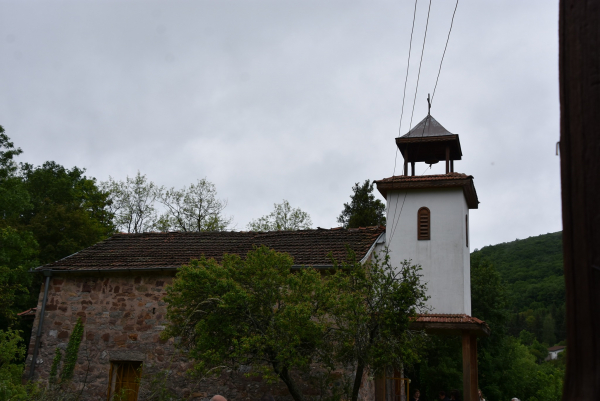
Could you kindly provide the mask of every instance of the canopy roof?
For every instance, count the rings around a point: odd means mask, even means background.
[[[400,137],[396,138],[396,143],[404,158],[411,162],[418,162],[435,163],[438,161],[446,159],[446,152],[449,152],[449,160],[461,160],[462,156],[462,152],[458,135],[447,131],[432,115],[428,115],[406,134]]]

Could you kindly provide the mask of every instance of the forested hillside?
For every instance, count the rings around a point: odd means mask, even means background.
[[[478,339],[479,384],[486,400],[505,400],[514,397],[528,401],[557,400],[561,399],[564,370],[564,353],[559,354],[559,360],[546,361],[547,348],[565,340],[565,294],[562,264],[562,234],[558,232],[485,247],[471,254],[471,281],[472,315],[486,321],[491,330],[491,336]],[[419,389],[425,400],[436,400],[440,390],[462,389],[462,366],[461,341],[459,336],[430,336],[430,342],[422,357],[421,362],[407,368],[405,374],[412,380],[411,389]]]
[[[534,334],[537,339],[551,346],[566,339],[565,314],[565,292],[562,253],[562,231],[490,246],[473,251],[472,257],[485,259],[493,264],[507,286],[507,294],[509,298],[509,315],[507,323],[508,334],[517,337],[522,330],[526,330]]]

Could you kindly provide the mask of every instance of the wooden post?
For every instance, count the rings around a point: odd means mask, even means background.
[[[415,161],[411,162],[411,175],[414,176],[415,176],[415,162],[413,162]]]
[[[470,354],[471,358],[470,369],[471,367],[470,376],[470,396],[471,401],[475,401],[478,400],[478,363],[477,359],[478,355],[477,350],[477,339],[475,335],[471,334],[470,337]]]
[[[404,155],[404,175],[407,176],[408,176],[408,147],[407,145]]]
[[[467,331],[462,331],[462,349],[463,371],[463,397],[464,401],[476,401],[476,399],[471,397],[472,377],[471,372],[472,368],[471,343],[471,334]]]
[[[449,173],[450,171],[450,163],[449,165],[450,159],[450,150],[448,144],[446,147],[446,173]]]
[[[560,154],[561,164],[564,272],[566,293],[567,347],[566,371],[563,394],[563,400],[591,401],[600,399],[600,220],[600,135],[598,129],[600,125],[600,87],[598,79],[600,75],[600,1],[561,0],[559,8],[559,76],[561,116]]]
[[[450,168],[451,172],[454,172],[454,160],[451,160],[450,163]]]

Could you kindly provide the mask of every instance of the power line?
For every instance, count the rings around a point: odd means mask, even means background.
[[[429,5],[425,30],[423,43],[422,48],[418,73],[414,99],[413,100],[413,105],[411,114],[411,118],[409,126],[409,130],[411,126],[412,128],[412,123],[416,101],[417,96],[420,77],[420,73],[426,40],[429,19],[431,6],[431,0],[430,0]]]
[[[453,25],[453,23],[457,8],[459,1],[460,0],[457,0],[456,3],[454,11],[452,16],[451,23],[444,50],[441,60],[440,65],[437,76],[436,81],[434,88],[433,93],[431,100],[432,103],[434,98],[439,78],[444,58],[448,44]]]
[[[402,102],[401,115],[399,125],[399,137],[401,134],[401,130],[405,100],[406,91],[408,75],[409,74],[410,62],[412,46],[413,36],[416,16],[417,6],[418,0],[415,1],[411,31],[409,46],[407,65],[403,93],[403,98]],[[394,176],[397,164],[397,158],[399,150],[397,146],[396,148],[394,166],[392,177]],[[395,208],[394,213],[394,218],[391,220],[394,221],[397,209],[398,199],[397,199]],[[387,201],[387,208],[386,215],[389,211],[389,207],[391,205]]]
[[[401,130],[405,100],[406,89],[407,85],[407,81],[409,72],[411,53],[413,37],[417,7],[418,0],[415,0],[415,4],[414,8],[412,25],[409,46],[407,66],[405,80],[404,84],[402,106],[401,111],[401,115],[399,125],[399,137],[401,134]],[[397,163],[398,149],[397,147],[396,151],[394,163],[394,168],[392,176],[394,176]]]
[[[409,129],[412,127],[412,121],[414,113],[414,109],[416,101],[416,97],[418,92],[418,87],[420,78],[420,74],[422,63],[428,28],[428,24],[430,15],[431,5],[431,0],[429,0],[428,10],[423,42],[417,78],[417,82],[414,96],[410,122]],[[399,221],[400,216],[406,199],[407,191],[404,197],[398,218],[396,218],[396,213],[398,210],[398,203],[399,197],[397,198],[394,212],[394,216],[392,220],[392,232],[390,237],[390,241],[392,239]],[[415,4],[415,14],[416,12],[416,2]],[[423,132],[424,134],[425,124],[423,128]],[[411,34],[411,40],[412,38],[412,32]],[[413,26],[414,28],[414,21]]]

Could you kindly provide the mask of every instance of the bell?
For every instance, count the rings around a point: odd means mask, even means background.
[[[428,159],[424,160],[425,163],[430,165],[435,164],[439,162],[439,160],[435,159]]]

